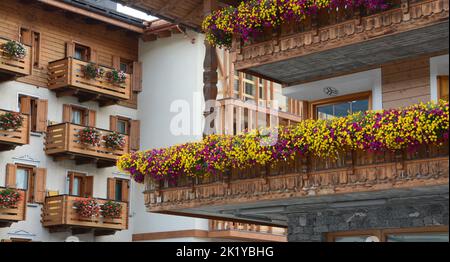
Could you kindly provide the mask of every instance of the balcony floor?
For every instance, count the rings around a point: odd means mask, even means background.
[[[389,32],[389,36],[378,37],[374,39],[330,49],[323,48],[324,51],[315,51],[313,47],[305,47],[299,56],[292,58],[286,59],[286,55],[272,58],[280,61],[264,64],[264,61],[259,65],[241,68],[247,72],[262,76],[291,86],[297,84],[333,76],[333,75],[350,73],[360,70],[365,70],[377,67],[383,64],[398,60],[416,57],[421,55],[448,52],[449,48],[449,25],[448,21],[421,28],[400,33],[393,32]]]

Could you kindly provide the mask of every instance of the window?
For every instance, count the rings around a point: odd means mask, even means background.
[[[433,227],[411,228],[390,229],[361,231],[329,233],[327,237],[329,242],[448,242],[449,240],[448,226],[435,226]]]
[[[119,66],[120,70],[126,73],[131,74],[133,73],[133,61],[127,59],[121,58],[120,59],[120,64]]]
[[[96,111],[85,108],[72,105],[67,105],[67,104],[63,106],[63,122],[68,123],[76,124],[77,125],[95,127],[96,125]]]
[[[30,30],[26,28],[21,28],[20,31],[20,41],[24,44],[29,46],[32,47],[32,59],[33,67],[35,68],[39,68],[40,52],[40,33]]]
[[[313,117],[316,119],[329,120],[338,117],[344,117],[351,114],[359,112],[364,112],[370,109],[370,93],[363,93],[349,96],[339,97],[331,99],[321,100],[323,101],[312,102],[313,112]]]
[[[108,199],[120,202],[128,202],[129,200],[129,193],[130,181],[125,179],[115,178],[108,178],[107,185],[107,189]]]
[[[90,59],[90,48],[86,46],[85,46],[75,43],[74,50],[74,58],[80,60],[85,61],[89,61]]]
[[[257,78],[253,76],[248,74],[244,74],[244,80],[243,78],[244,88],[244,100],[247,101],[251,101],[256,100],[256,84]]]
[[[110,116],[110,130],[114,132],[115,132],[128,136],[129,147],[130,149],[135,151],[139,150],[140,146],[140,121],[138,120],[132,120],[132,119],[120,116]]]
[[[91,176],[87,176],[87,174],[83,173],[75,172],[71,171],[69,172],[68,173],[69,195],[74,196],[89,198],[89,197],[93,197],[93,177]]]
[[[121,134],[128,135],[129,133],[129,120],[119,118],[117,122],[117,132]]]
[[[27,202],[34,203],[43,203],[45,199],[46,187],[46,168],[38,168],[31,166],[19,164],[7,164],[6,173],[6,187],[10,188],[14,188],[26,191]]]
[[[30,128],[32,132],[45,132],[47,127],[48,100],[44,100],[29,96],[25,95],[19,95],[18,105],[21,113],[26,114],[30,116]]]

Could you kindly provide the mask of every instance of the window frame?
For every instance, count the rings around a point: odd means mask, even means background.
[[[73,42],[73,58],[81,61],[88,62],[91,60],[91,55],[92,49],[90,46],[77,42]],[[82,55],[82,58],[76,58],[77,48],[84,49],[81,55]]]
[[[15,163],[16,169],[16,182],[17,180],[17,173],[18,169],[27,170],[28,173],[27,178],[27,187],[25,191],[25,189],[21,189],[17,187],[17,181],[16,184],[16,188],[17,188],[26,192],[26,202],[29,203],[34,203],[35,180],[35,166],[23,164],[21,163]]]
[[[83,172],[70,170],[66,172],[68,174],[66,175],[68,186],[68,190],[67,195],[75,197],[84,198],[94,197],[93,196],[87,196],[86,187],[88,180],[89,175],[87,172]],[[79,195],[76,195],[73,193],[74,185],[73,181],[75,181],[75,178],[79,179],[79,183],[78,187]],[[74,179],[72,181],[70,177],[73,175]]]
[[[448,75],[438,75],[437,78],[437,86],[438,100],[442,100],[440,99],[446,100],[443,98],[443,94],[442,92],[443,88],[442,83],[444,78],[447,78],[447,83],[448,85],[449,77]],[[448,97],[447,100],[449,99]],[[448,86],[447,87],[448,89]]]
[[[365,91],[367,92],[363,92],[346,95],[335,97],[318,100],[314,101],[310,103],[310,118],[316,120],[318,119],[317,110],[317,108],[321,106],[332,105],[351,101],[356,100],[368,100],[368,110],[372,110],[373,105],[372,98],[372,91]]]
[[[131,119],[126,117],[118,116],[117,117],[117,122],[116,127],[117,133],[119,133],[123,135],[125,135],[129,136],[130,134],[130,123]],[[122,133],[119,132],[118,126],[120,121],[121,122],[125,123],[125,133],[126,134]]]

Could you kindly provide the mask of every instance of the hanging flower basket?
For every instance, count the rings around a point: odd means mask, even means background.
[[[16,207],[21,198],[20,195],[20,193],[15,190],[11,189],[7,189],[0,191],[0,209],[7,209]]]
[[[22,43],[15,41],[10,40],[2,45],[3,52],[11,59],[22,59],[26,57],[27,51],[25,47]]]
[[[113,132],[109,134],[104,136],[103,135],[103,139],[106,147],[112,149],[116,150],[121,149],[123,148],[125,144],[125,140],[124,135],[120,134],[116,132]]]
[[[0,115],[0,130],[16,130],[22,127],[24,119],[22,115],[18,113],[8,113],[10,112],[3,114]]]
[[[85,218],[95,218],[99,217],[100,213],[100,206],[96,200],[92,199],[82,199],[84,200],[79,200],[73,203],[76,208],[78,215]]]
[[[107,201],[109,202],[104,203],[101,207],[102,216],[106,218],[121,218],[122,206],[120,203],[112,201]]]
[[[106,77],[108,80],[110,82],[114,84],[122,84],[126,82],[127,78],[127,76],[125,72],[120,70],[113,69],[113,70],[106,73]]]
[[[87,127],[85,128],[80,130],[78,133],[80,143],[91,146],[99,146],[100,144],[100,132],[94,128]]]
[[[98,79],[103,78],[105,74],[105,70],[101,67],[94,63],[89,63],[85,66],[82,68],[84,76],[86,79]]]

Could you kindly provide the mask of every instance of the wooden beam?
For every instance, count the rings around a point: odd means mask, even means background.
[[[88,11],[84,9],[77,7],[71,5],[60,1],[52,0],[38,0],[39,2],[55,7],[68,11],[81,15],[94,19],[126,29],[132,31],[136,32],[140,34],[144,33],[144,28],[133,25],[114,19]]]

